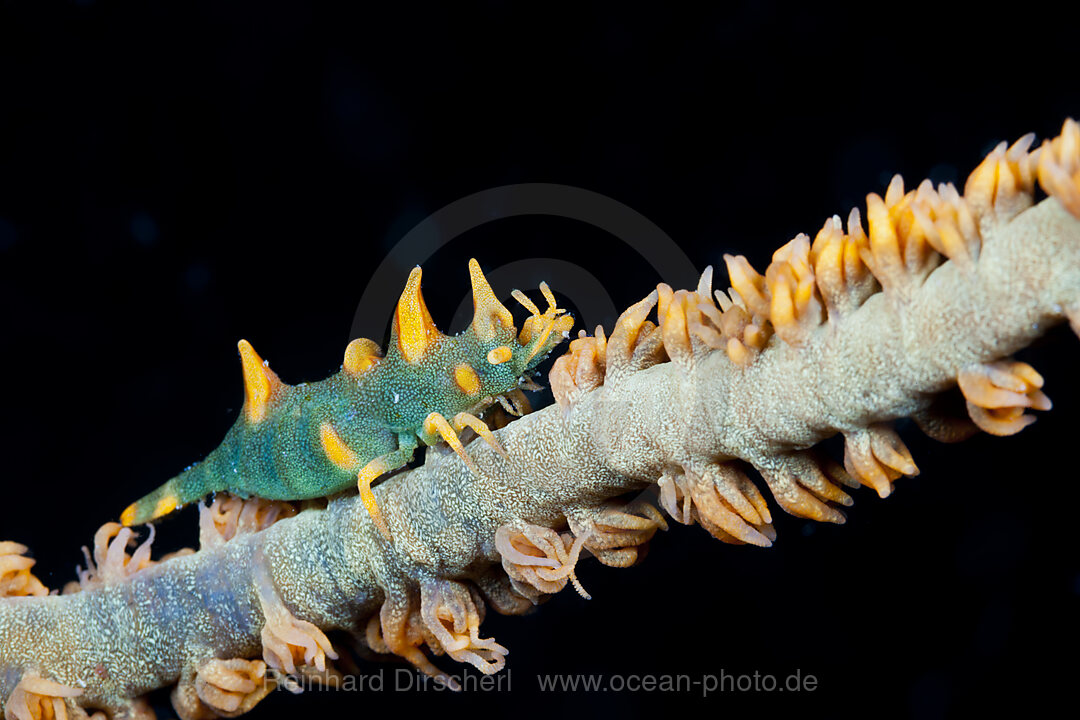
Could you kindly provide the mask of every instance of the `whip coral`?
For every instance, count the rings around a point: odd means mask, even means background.
[[[83,717],[92,710],[118,717],[150,717],[141,695],[174,682],[173,704],[182,718],[234,716],[259,702],[273,683],[329,666],[338,653],[325,632],[342,630],[374,652],[399,655],[421,671],[454,684],[429,657],[444,655],[489,674],[504,668],[507,649],[480,631],[486,607],[516,615],[570,583],[584,594],[575,569],[585,555],[617,568],[631,564],[666,519],[643,498],[625,507],[618,496],[657,487],[659,505],[676,523],[700,525],[723,542],[769,546],[776,538],[773,511],[749,470],[757,471],[779,509],[806,519],[842,524],[854,487],[867,486],[883,497],[920,468],[891,423],[909,416],[933,438],[956,441],[980,429],[999,436],[1019,432],[1050,404],[1035,369],[1010,357],[1060,321],[1080,332],[1080,126],[1067,120],[1060,135],[1033,150],[1031,136],[994,149],[959,189],[925,182],[908,191],[897,176],[882,196],[869,195],[865,211],[830,217],[816,236],[800,235],[778,249],[763,274],[742,257],[726,257],[730,288],[714,289],[715,274],[707,268],[695,288],[676,289],[662,284],[624,312],[611,330],[580,335],[550,371],[556,404],[515,420],[496,432],[498,444],[471,443],[473,470],[454,453],[428,453],[424,466],[393,476],[372,490],[387,527],[381,529],[357,497],[340,497],[287,518],[291,511],[220,498],[202,512],[200,550],[154,561],[148,539],[129,556],[130,531],[108,523],[97,535],[77,591],[50,597],[33,577],[22,546],[9,542],[0,547],[0,643],[0,695],[9,718]],[[936,401],[959,388],[970,417],[950,416]],[[835,436],[843,440],[842,460],[814,446]],[[1034,204],[1037,183],[1051,196]]]

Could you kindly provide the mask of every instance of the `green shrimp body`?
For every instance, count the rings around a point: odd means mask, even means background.
[[[239,343],[245,383],[245,406],[220,445],[206,457],[128,507],[121,515],[121,523],[129,526],[152,521],[215,492],[228,492],[238,496],[290,501],[330,496],[361,485],[408,462],[420,441],[430,445],[442,439],[461,452],[450,418],[458,431],[467,426],[490,438],[485,425],[474,414],[515,392],[532,369],[567,335],[574,319],[556,306],[549,290],[541,285],[550,307],[543,314],[524,296],[514,293],[533,312],[518,333],[509,310],[498,301],[474,259],[470,261],[475,312],[471,326],[456,336],[445,336],[436,329],[420,292],[421,268],[413,269],[396,309],[388,349],[383,357],[374,341],[355,339],[346,350],[341,371],[322,381],[291,386],[281,382],[246,340]]]

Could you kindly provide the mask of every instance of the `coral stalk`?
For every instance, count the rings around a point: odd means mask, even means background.
[[[566,586],[582,547],[612,566],[629,564],[662,521],[653,510],[613,508],[612,498],[660,483],[661,503],[680,523],[698,522],[722,540],[768,545],[775,536],[767,503],[742,469],[748,464],[759,472],[782,508],[797,515],[840,523],[850,498],[838,485],[867,484],[886,496],[897,478],[919,470],[888,422],[911,415],[943,438],[951,420],[934,414],[934,397],[959,385],[978,426],[1016,432],[1027,408],[1048,408],[1037,372],[1006,358],[1058,323],[1080,317],[1080,218],[1073,214],[1080,189],[1080,129],[1068,122],[1062,137],[1030,154],[1025,143],[996,151],[974,172],[962,198],[946,187],[905,192],[899,181],[868,201],[869,233],[863,233],[857,213],[844,234],[832,218],[812,244],[804,235],[781,249],[764,275],[731,258],[733,291],[713,295],[709,270],[695,291],[662,287],[625,313],[610,334],[579,338],[551,374],[559,403],[516,420],[496,433],[503,454],[484,442],[470,445],[478,476],[453,453],[429,452],[424,466],[390,478],[373,490],[393,539],[389,543],[357,498],[340,499],[221,542],[206,540],[198,553],[151,564],[114,558],[95,586],[67,596],[0,599],[0,698],[49,685],[74,713],[79,706],[138,716],[133,699],[157,687],[179,682],[173,701],[184,718],[251,706],[206,686],[235,681],[231,671],[257,676],[263,668],[207,663],[262,656],[271,668],[327,662],[321,630],[347,630],[376,650],[400,654],[426,673],[439,674],[420,646],[493,673],[502,667],[505,648],[477,634],[486,603],[503,613],[520,613],[543,594]],[[837,432],[845,435],[845,469],[808,451]],[[1051,197],[1030,207],[1036,166]],[[263,647],[272,622],[275,652]],[[656,305],[658,324],[644,319]]]

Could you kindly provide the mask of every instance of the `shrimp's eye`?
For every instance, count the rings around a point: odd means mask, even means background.
[[[475,370],[467,363],[461,363],[454,368],[454,380],[457,386],[465,393],[469,395],[476,394],[480,388],[480,379]]]
[[[502,345],[491,350],[487,355],[488,362],[493,365],[497,365],[509,361],[513,355],[510,346]]]

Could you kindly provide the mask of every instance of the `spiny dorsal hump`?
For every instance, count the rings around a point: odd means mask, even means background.
[[[284,384],[257,353],[248,341],[242,339],[237,343],[241,358],[245,390],[244,413],[249,423],[260,423],[266,416],[268,407],[273,397]]]
[[[343,361],[343,369],[347,372],[354,375],[362,373],[381,359],[381,351],[377,343],[366,338],[358,338],[351,341],[346,348]]]
[[[498,325],[514,334],[514,319],[510,311],[498,300],[475,259],[470,259],[469,264],[474,304],[474,317],[472,321],[472,327],[478,338],[482,341],[489,341],[495,337],[499,330]]]
[[[405,361],[411,364],[419,362],[430,348],[443,336],[435,325],[424,301],[421,291],[421,268],[417,265],[411,272],[396,309],[394,320],[394,335],[396,339],[397,347]]]

